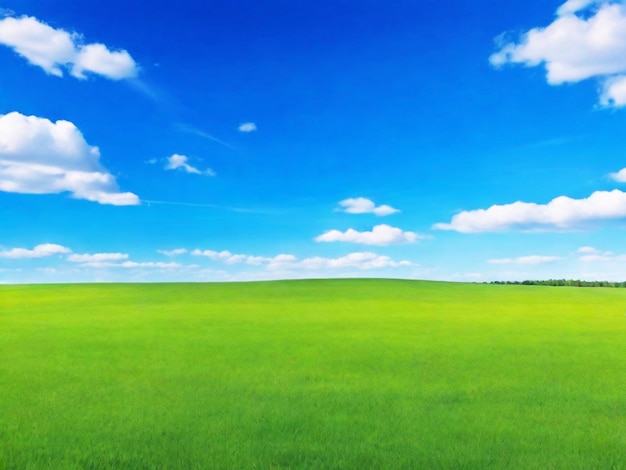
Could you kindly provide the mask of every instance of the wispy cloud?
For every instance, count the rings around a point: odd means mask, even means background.
[[[500,265],[505,264],[535,265],[557,262],[556,261],[563,259],[561,257],[553,256],[530,255],[528,256],[523,256],[515,258],[507,258],[491,259],[487,263]]]
[[[200,170],[197,168],[188,164],[188,157],[183,155],[175,154],[167,158],[167,163],[165,167],[166,170],[181,170],[188,173],[201,175],[212,176],[216,176],[216,173],[211,169]]]
[[[197,268],[199,266],[187,266],[174,262],[165,263],[161,262],[140,262],[128,261],[120,262],[98,261],[94,261],[81,264],[81,267],[96,268],[100,269],[107,268],[134,269],[144,268],[163,269]]]
[[[300,259],[292,254],[280,254],[271,257],[232,253],[227,250],[219,251],[194,249],[190,255],[207,257],[213,261],[229,265],[244,264],[255,266],[263,266],[269,271],[286,270],[319,270],[353,268],[364,270],[416,266],[411,262],[407,260],[396,261],[389,257],[380,255],[370,252],[355,252],[347,255],[334,258],[330,258],[317,256]]]
[[[72,76],[79,79],[85,79],[87,74],[100,75],[113,80],[136,77],[139,71],[137,64],[126,50],[113,51],[103,44],[98,43],[84,44],[82,36],[77,33],[70,33],[62,29],[55,29],[34,17],[23,16],[19,18],[7,17],[0,21],[0,43],[12,48],[17,54],[24,58],[30,63],[41,68],[47,73],[58,77],[62,77],[66,68]]]
[[[601,251],[593,247],[589,246],[582,246],[577,249],[576,253],[581,255],[596,254],[602,253]]]
[[[584,246],[577,249],[576,253],[581,261],[588,262],[595,262],[600,261],[605,262],[618,261],[622,262],[626,260],[626,255],[618,255],[611,251],[606,251],[600,250],[590,246]]]
[[[229,148],[233,150],[237,150],[237,148],[230,144],[204,131],[198,129],[192,126],[185,124],[180,123],[175,126],[178,130],[196,135],[217,143],[225,147]]]
[[[588,136],[584,135],[572,137],[558,137],[550,139],[539,141],[533,142],[522,146],[519,148],[528,149],[532,149],[550,147],[554,147],[568,144],[574,142],[582,140]]]
[[[67,257],[68,261],[76,263],[91,263],[95,262],[116,261],[127,260],[130,255],[123,253],[96,253],[94,254],[73,254]]]
[[[166,256],[170,257],[182,255],[187,253],[188,251],[187,249],[181,248],[176,248],[178,249],[168,250],[157,250],[157,252]]]
[[[334,258],[320,257],[309,257],[301,260],[284,257],[282,259],[277,257],[268,264],[268,269],[276,270],[281,269],[316,270],[337,269],[355,268],[361,270],[404,267],[415,265],[408,260],[396,261],[389,257],[370,252],[355,252],[344,256]]]
[[[186,207],[195,207],[200,208],[215,209],[234,212],[248,214],[271,215],[283,215],[285,212],[279,209],[269,209],[265,210],[263,209],[245,208],[231,207],[212,204],[200,203],[195,203],[172,201],[148,200],[142,200],[145,205],[149,206],[153,204],[158,205],[166,205]]]
[[[234,254],[227,250],[224,250],[219,252],[211,250],[204,250],[196,249],[190,252],[192,256],[201,256],[206,257],[214,261],[221,261],[227,264],[235,264],[244,262],[249,257],[246,255],[238,254]]]

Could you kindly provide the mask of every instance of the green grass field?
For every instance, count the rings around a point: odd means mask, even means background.
[[[626,289],[507,286],[382,280],[321,280],[231,284],[187,284],[0,286],[0,469],[176,469],[385,468],[447,469],[501,468],[530,469],[626,469]]]

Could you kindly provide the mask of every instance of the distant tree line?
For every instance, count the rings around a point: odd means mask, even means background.
[[[622,282],[596,281],[590,281],[566,279],[550,279],[548,280],[535,280],[513,281],[493,281],[489,284],[514,285],[529,285],[552,286],[588,287],[603,287],[622,288],[626,288],[626,281]]]

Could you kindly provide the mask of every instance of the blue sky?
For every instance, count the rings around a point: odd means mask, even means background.
[[[263,1],[97,2],[58,0],[0,0],[0,282],[215,281],[320,277],[386,277],[472,281],[566,278],[626,280],[626,178],[623,131],[626,101],[626,1],[587,0],[510,2],[500,1]]]

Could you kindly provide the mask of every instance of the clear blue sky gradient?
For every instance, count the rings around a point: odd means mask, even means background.
[[[0,192],[0,282],[197,281],[356,276],[479,281],[548,278],[626,279],[624,218],[599,219],[573,227],[513,228],[475,233],[435,229],[434,224],[449,224],[454,214],[522,201],[543,204],[557,197],[587,198],[595,191],[623,190],[626,185],[608,177],[625,166],[624,109],[599,107],[597,78],[557,85],[547,83],[544,66],[490,65],[489,58],[498,48],[496,38],[551,24],[562,1],[386,1],[322,0],[314,2],[225,0],[221,1],[141,1],[0,0],[0,7],[13,17],[32,16],[54,28],[82,34],[86,42],[99,42],[114,50],[126,49],[141,69],[136,79],[114,80],[90,73],[85,80],[52,76],[0,44],[0,115],[12,113],[73,122],[90,145],[99,147],[101,164],[114,176],[121,191],[137,194],[140,205],[116,206],[71,197],[68,193],[38,194]],[[367,232],[379,223],[417,234],[417,240],[377,245],[341,241],[326,243],[315,239],[329,230]],[[390,216],[341,212],[339,201],[362,197],[400,210]],[[7,256],[15,247],[30,250],[41,244],[57,244],[71,251],[38,257]],[[213,169],[215,176],[166,169],[169,156],[184,155],[195,169]],[[70,254],[123,254],[101,265],[69,261]],[[373,252],[381,266],[344,263],[346,255]],[[229,259],[191,254],[197,249],[265,258],[255,264],[249,258]],[[596,258],[582,259],[580,247],[594,247]],[[294,256],[284,264],[269,262],[280,254]],[[256,131],[240,132],[240,124],[254,122]],[[161,253],[175,248],[188,250],[175,256]]]

